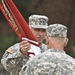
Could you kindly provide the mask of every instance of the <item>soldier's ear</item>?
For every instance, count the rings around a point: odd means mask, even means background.
[[[67,37],[65,40],[64,46],[67,46],[69,39]]]
[[[46,43],[48,46],[49,42],[49,38],[50,37],[46,36]]]

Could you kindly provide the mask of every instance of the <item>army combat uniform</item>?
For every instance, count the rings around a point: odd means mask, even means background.
[[[29,58],[28,56],[22,54],[20,51],[19,43],[18,43],[13,46],[11,46],[11,47],[7,49],[3,56],[1,60],[1,62],[5,69],[10,72],[10,75],[19,75],[19,71],[20,71],[23,65],[25,65]],[[34,15],[36,14],[32,15],[29,17],[29,27],[33,28],[34,29],[42,29],[46,30],[47,26],[48,28],[48,22],[47,24],[48,20],[48,19],[49,18],[44,15]],[[40,50],[41,48],[41,52],[39,53],[41,53],[47,50],[47,46],[43,43],[41,45]],[[44,42],[42,41],[44,40],[44,36],[43,39],[42,38],[39,38],[43,35],[38,34],[39,39],[42,39],[41,42]],[[37,30],[36,32],[38,32]],[[43,32],[43,31],[42,30],[42,32]],[[44,31],[44,33],[45,33],[45,32]],[[33,34],[34,34],[34,33],[33,32]],[[31,40],[31,39],[30,38],[30,40]],[[30,49],[31,49],[31,48],[30,47]],[[35,49],[34,48],[34,50],[35,50]],[[37,52],[36,51],[36,53],[37,53]]]
[[[48,50],[45,52],[39,55],[34,57],[35,58],[31,60],[29,61],[28,61],[27,65],[23,66],[22,71],[21,69],[20,75],[75,75],[75,59],[74,59],[65,53],[65,51],[61,50],[57,50],[51,49],[49,50]]]
[[[37,56],[33,57],[33,59],[31,59],[28,61],[26,65],[24,65],[20,72],[20,75],[75,75],[75,59],[65,53],[65,51],[63,50],[65,46],[66,46],[68,42],[67,33],[67,27],[61,24],[52,24],[51,26],[50,24],[46,30],[47,35],[46,39],[47,45],[49,49],[45,52],[42,53]]]
[[[25,55],[23,55],[20,51],[19,43],[16,44],[8,48],[4,54],[1,60],[1,62],[5,69],[10,72],[10,75],[19,75],[19,72],[24,64],[26,64],[27,60],[28,62],[29,57]],[[43,42],[41,48],[40,46],[41,52],[43,52],[47,50],[47,47]]]

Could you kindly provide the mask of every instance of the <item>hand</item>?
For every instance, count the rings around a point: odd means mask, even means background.
[[[27,54],[27,52],[30,48],[30,43],[28,41],[24,40],[22,41],[21,41],[20,45],[20,49],[21,53],[25,54],[26,56]]]

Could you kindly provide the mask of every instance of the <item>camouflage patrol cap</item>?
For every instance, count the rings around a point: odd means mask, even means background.
[[[67,27],[61,24],[51,24],[53,25],[49,25],[49,26],[46,31],[47,31],[47,35],[53,37],[67,37]]]
[[[34,28],[41,28],[46,29],[48,26],[48,22],[47,24],[48,20],[48,16],[47,18],[45,15],[31,15],[29,18],[29,25]]]

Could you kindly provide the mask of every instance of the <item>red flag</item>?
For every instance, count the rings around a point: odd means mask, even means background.
[[[15,5],[12,1],[13,0],[4,0],[4,2],[7,8],[10,12],[14,19],[19,30],[19,32],[16,30],[17,29],[13,27],[12,23],[9,22],[11,26],[16,33],[20,39],[25,38],[26,39],[31,43],[37,46],[39,45],[36,39],[30,29],[28,25],[23,17]],[[2,9],[2,12],[8,21],[9,21],[10,18],[9,17],[4,14],[6,14],[3,9],[2,7],[1,11]],[[18,33],[20,32],[20,34]]]

